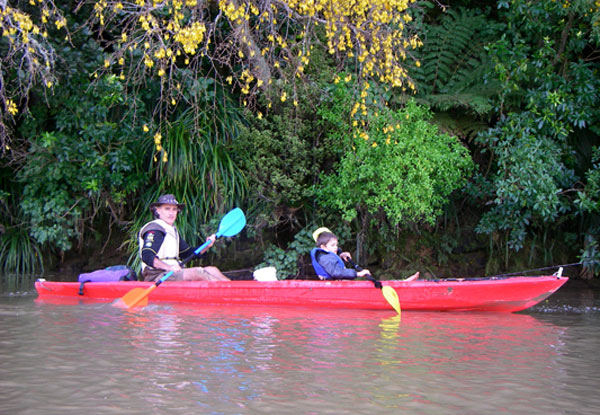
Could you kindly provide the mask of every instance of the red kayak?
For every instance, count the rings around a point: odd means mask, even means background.
[[[205,282],[185,282],[165,281],[148,296],[149,303],[181,303],[227,305],[283,305],[325,308],[392,309],[381,293],[370,281],[335,281],[283,280],[270,282],[248,281]],[[560,288],[569,278],[553,276],[499,278],[399,281],[381,281],[385,285],[392,286],[397,292],[402,310],[445,311],[489,311],[512,312],[523,310],[541,302]],[[52,282],[41,279],[35,283],[39,301],[63,304],[77,304],[81,302],[111,302],[122,297],[134,288],[146,289],[154,283],[148,282],[94,282],[85,284],[81,292],[79,282]]]

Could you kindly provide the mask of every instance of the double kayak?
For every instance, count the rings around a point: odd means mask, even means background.
[[[254,281],[217,281],[213,282],[197,281],[167,281],[152,291],[148,298],[149,303],[183,303],[221,306],[236,305],[249,305],[300,306],[316,308],[338,308],[384,310],[392,309],[381,293],[370,281],[326,281],[306,280]],[[399,280],[381,281],[396,290],[402,310],[435,311],[481,311],[514,312],[529,308],[546,299],[566,283],[568,277],[552,276],[538,276],[532,277],[521,276],[517,277],[403,281]],[[114,302],[135,288],[147,289],[155,283],[134,281],[92,282],[82,285],[77,282],[54,282],[40,279],[34,284],[38,295],[38,301],[59,304],[76,304],[88,302]]]

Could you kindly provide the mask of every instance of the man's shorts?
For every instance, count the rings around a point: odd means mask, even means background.
[[[146,267],[142,273],[142,279],[145,281],[150,281],[154,282],[158,280],[170,271],[168,271]],[[175,272],[167,279],[173,281],[184,281],[184,270],[179,271]]]

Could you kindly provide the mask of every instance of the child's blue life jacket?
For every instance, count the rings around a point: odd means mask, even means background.
[[[327,280],[334,278],[324,269],[322,265],[318,262],[317,257],[318,254],[330,254],[335,255],[339,263],[344,267],[345,267],[343,260],[339,256],[332,253],[326,250],[317,247],[312,249],[310,254],[313,267],[317,276],[320,278],[318,279]]]

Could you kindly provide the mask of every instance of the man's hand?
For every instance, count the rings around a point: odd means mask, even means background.
[[[216,234],[212,234],[206,238],[206,242],[210,242],[208,246],[201,252],[201,254],[205,253],[210,248],[213,246],[216,240]]]

